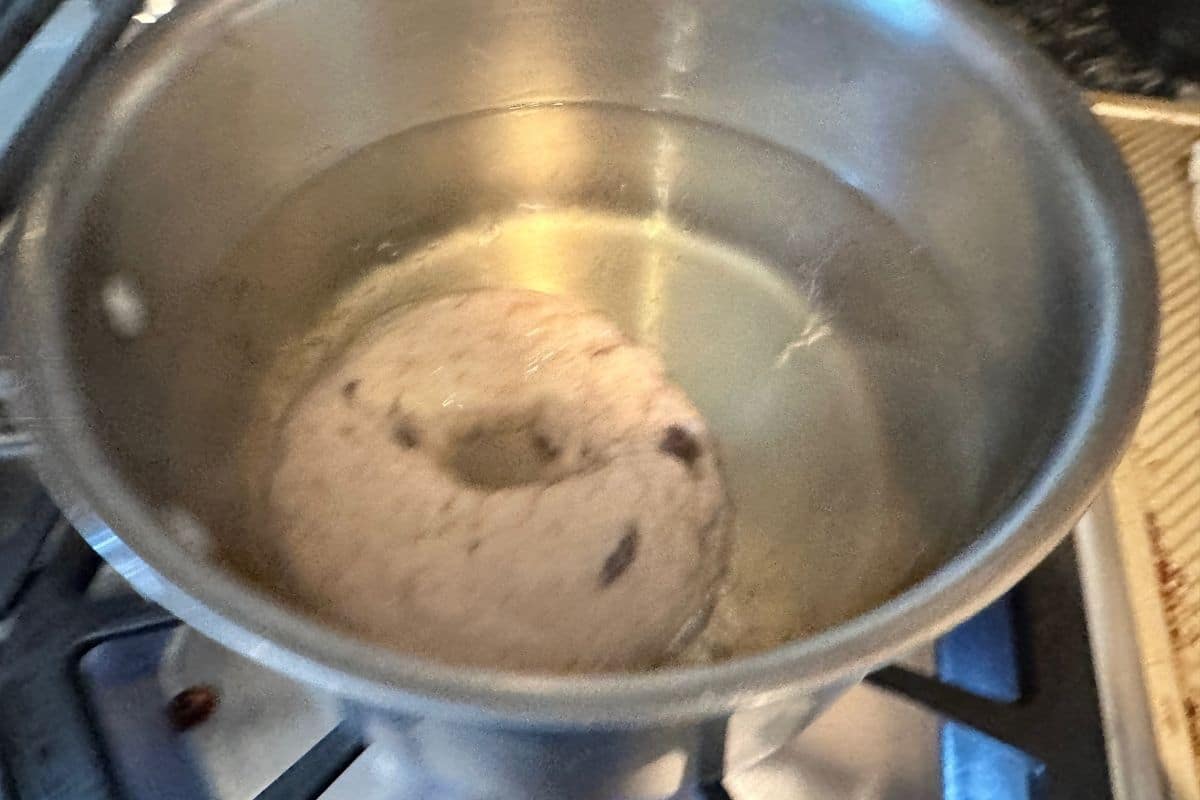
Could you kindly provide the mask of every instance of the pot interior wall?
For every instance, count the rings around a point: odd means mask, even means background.
[[[1073,197],[1083,180],[1054,157],[1054,142],[946,43],[940,9],[926,2],[760,4],[448,0],[444,2],[248,3],[190,39],[118,124],[120,137],[79,237],[83,267],[71,273],[71,334],[94,426],[127,477],[170,521],[183,509],[210,529],[235,567],[263,581],[265,555],[246,533],[257,504],[242,463],[260,410],[365,318],[418,296],[459,288],[512,284],[578,295],[663,352],[672,373],[707,414],[726,452],[745,542],[734,577],[772,575],[772,599],[792,622],[747,640],[750,650],[833,624],[882,601],[972,542],[1055,446],[1086,372],[1087,296],[1100,290],[1082,255],[1098,249]],[[113,288],[137,295],[147,315],[136,336],[112,323]]]

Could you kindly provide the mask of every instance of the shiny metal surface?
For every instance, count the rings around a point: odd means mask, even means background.
[[[119,773],[131,777],[125,784],[131,800],[158,800],[169,791],[216,800],[249,800],[259,797],[264,786],[297,761],[338,723],[332,699],[230,652],[183,625],[173,630],[118,639],[98,646],[86,656],[82,668],[84,680]],[[808,800],[904,800],[941,797],[939,717],[929,709],[865,683],[851,689],[799,737],[768,758],[728,779],[724,786],[734,800],[801,798]],[[320,794],[320,800],[474,800],[494,788],[485,783],[478,794],[440,782],[405,754],[376,742],[365,751]],[[195,685],[217,686],[221,703],[212,718],[177,738],[149,747],[128,735],[128,726],[145,726],[140,714],[131,719],[126,706],[159,708],[180,689]],[[932,669],[930,647],[905,660],[910,667]],[[699,787],[691,786],[670,800],[704,800]],[[165,639],[167,655],[154,669]]]
[[[113,767],[131,800],[148,800],[165,796],[241,800],[254,798],[338,724],[335,701],[280,674],[262,668],[181,625],[174,628],[106,641],[90,649],[79,668],[97,723],[104,733]],[[147,720],[128,707],[162,709],[177,692],[196,685],[213,686],[218,695],[218,714],[174,740],[146,739]]]
[[[188,6],[134,41],[92,85],[45,152],[7,254],[15,263],[11,310],[29,373],[25,407],[48,421],[40,468],[92,544],[144,593],[233,648],[390,717],[380,736],[460,775],[487,768],[529,797],[585,783],[598,793],[632,785],[660,794],[695,776],[745,767],[773,751],[867,669],[957,623],[1008,587],[1055,544],[1091,498],[1125,442],[1143,398],[1154,336],[1154,271],[1137,200],[1112,147],[1068,89],[1032,54],[974,9],[932,2],[707,3],[425,2],[341,4],[220,0]],[[559,678],[445,668],[370,648],[309,622],[182,542],[165,519],[182,506],[227,540],[245,510],[232,460],[267,363],[340,299],[384,273],[370,252],[402,265],[417,247],[491,235],[470,226],[482,218],[500,224],[494,255],[501,280],[600,295],[641,336],[712,277],[736,273],[739,263],[813,308],[816,321],[763,334],[761,307],[724,306],[729,282],[707,288],[717,300],[695,347],[779,359],[812,398],[808,446],[771,469],[770,497],[781,487],[823,516],[815,543],[840,543],[866,557],[833,564],[830,602],[844,605],[829,627],[799,641],[728,662],[638,675]],[[624,241],[628,295],[614,294],[587,260],[545,256],[581,249],[587,235],[545,240],[517,230],[577,209],[619,233],[592,240],[597,253]],[[435,140],[411,163],[402,148],[331,193],[297,191],[348,174],[331,168],[391,136],[471,123],[505,109],[501,125]],[[726,430],[755,409],[744,380],[681,380]],[[908,568],[878,580],[894,510],[903,508]],[[390,298],[480,277],[440,256],[432,279],[401,282]],[[654,270],[655,260],[700,250],[722,255],[709,271]],[[254,239],[291,207],[290,236]]]
[[[1077,526],[1076,541],[1100,699],[1104,723],[1114,800],[1160,800],[1174,795],[1165,788],[1163,755],[1156,743],[1149,699],[1141,662],[1141,650],[1135,646],[1135,619],[1130,603],[1128,582],[1123,572],[1118,541],[1119,533],[1113,518],[1110,499],[1106,490],[1096,500]]]

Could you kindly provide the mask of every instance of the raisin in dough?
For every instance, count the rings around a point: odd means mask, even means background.
[[[699,412],[667,378],[657,354],[629,343],[608,320],[559,297],[521,290],[488,290],[447,296],[403,309],[371,326],[293,405],[283,421],[267,497],[278,566],[291,594],[320,618],[392,648],[454,664],[560,672],[624,670],[653,666],[672,654],[703,624],[726,564],[730,515],[710,435]]]

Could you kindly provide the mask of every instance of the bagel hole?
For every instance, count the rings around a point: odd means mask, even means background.
[[[464,484],[490,489],[500,489],[538,483],[549,483],[557,478],[559,471],[556,467],[559,451],[558,446],[536,426],[536,420],[526,418],[502,420],[472,428],[452,442],[446,467]]]

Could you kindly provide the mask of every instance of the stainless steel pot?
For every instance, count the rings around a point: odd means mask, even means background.
[[[976,7],[920,0],[578,2],[574,0],[356,0],[216,0],[189,4],[110,61],[47,144],[6,249],[14,274],[8,304],[26,370],[25,412],[44,419],[40,467],[89,542],[143,592],[220,642],[366,709],[376,734],[461,783],[522,796],[665,795],[687,779],[737,769],[778,747],[848,683],[982,608],[1045,556],[1082,512],[1121,450],[1144,398],[1157,320],[1151,250],[1135,193],[1113,148],[1063,81]],[[783,452],[760,463],[748,504],[786,496],[809,528],[795,557],[815,591],[813,636],[721,663],[632,675],[546,677],[444,667],[372,648],[297,614],[186,539],[202,528],[235,550],[245,497],[233,460],[273,355],[326,321],[336,298],[373,312],[399,297],[491,282],[578,293],[667,350],[667,359],[737,458]],[[761,448],[762,395],[801,392],[802,449]],[[779,290],[805,303],[781,328],[754,299]],[[743,367],[798,362],[780,389]],[[730,283],[743,262],[763,265],[762,278]]]

